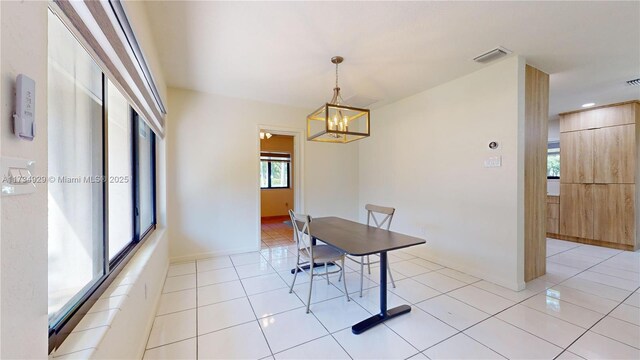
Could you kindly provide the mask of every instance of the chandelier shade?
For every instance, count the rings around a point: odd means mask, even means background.
[[[330,60],[336,65],[336,84],[332,99],[307,116],[307,140],[312,141],[339,143],[347,143],[370,136],[370,111],[367,109],[352,107],[344,103],[340,93],[340,88],[338,85],[338,66],[344,59],[338,55]]]
[[[308,140],[324,142],[342,143],[346,143],[364,138],[370,135],[370,110],[341,105],[326,103],[307,117],[307,136]]]

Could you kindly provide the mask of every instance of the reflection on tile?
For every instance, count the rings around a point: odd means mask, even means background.
[[[590,327],[603,317],[605,315],[557,298],[549,296],[543,293],[535,296],[523,302],[522,304],[531,308],[542,312],[586,329]]]
[[[304,303],[294,294],[289,294],[288,289],[278,289],[249,296],[249,299],[256,315],[259,318],[276,314],[304,306]]]
[[[584,329],[559,319],[525,306],[519,304],[497,315],[498,318],[530,333],[561,347],[565,348],[569,345],[585,331]]]
[[[260,319],[260,324],[273,352],[277,353],[317,338],[327,335],[328,333],[325,329],[312,314],[307,314],[304,308],[300,308],[272,316]]]

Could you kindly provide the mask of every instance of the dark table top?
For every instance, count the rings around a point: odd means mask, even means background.
[[[336,217],[324,217],[320,218],[313,218],[310,224],[310,230],[313,237],[326,243],[342,250],[351,255],[358,256],[367,255],[404,248],[425,243],[426,241],[422,239],[406,235],[369,226],[359,223]]]

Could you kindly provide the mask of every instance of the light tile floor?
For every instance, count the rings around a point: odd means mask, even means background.
[[[429,358],[434,359],[640,359],[640,252],[626,252],[552,239],[547,239],[547,274],[527,284],[526,290],[516,292],[420,258],[425,249],[405,249],[389,254],[398,288],[389,287],[388,305],[412,304],[411,312],[357,336],[351,333],[351,325],[375,313],[378,306],[378,268],[372,266],[372,275],[366,274],[364,296],[359,298],[358,275],[352,262],[346,277],[352,301],[347,302],[337,276],[332,276],[329,286],[322,277],[315,280],[310,314],[306,314],[304,306],[309,280],[304,274],[299,275],[293,294],[287,293],[296,251],[294,247],[276,240],[265,242],[260,252],[221,257],[170,265],[156,317],[148,342],[145,359],[179,358],[186,359],[232,358],[267,359],[383,359]],[[280,237],[280,227],[277,223],[275,233]]]

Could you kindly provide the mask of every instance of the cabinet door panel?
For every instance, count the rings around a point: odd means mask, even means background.
[[[635,113],[637,104],[630,103],[629,104],[617,105],[565,114],[560,116],[560,132],[564,132],[597,128],[635,123]]]
[[[594,185],[593,198],[594,196],[594,239],[602,241],[622,244],[635,245],[635,185],[631,184],[607,184],[605,185]]]
[[[573,132],[561,133],[560,138],[560,179],[561,183],[593,183],[593,148],[594,130],[583,130]]]
[[[546,233],[552,233],[557,234],[559,230],[559,203],[547,203],[547,220],[546,222],[547,226]]]
[[[560,184],[560,215],[559,234],[590,239],[593,238],[593,195],[592,191],[593,185],[577,184]]]
[[[603,184],[618,183],[624,183],[629,184],[635,182],[635,125],[628,125],[608,127],[594,130],[594,182]]]

